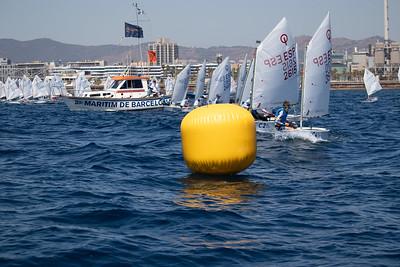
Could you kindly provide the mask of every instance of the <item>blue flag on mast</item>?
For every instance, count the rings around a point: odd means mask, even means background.
[[[143,38],[143,30],[140,26],[136,25],[133,25],[125,22],[125,37],[130,37]]]

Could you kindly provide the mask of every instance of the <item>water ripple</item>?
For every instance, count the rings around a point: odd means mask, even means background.
[[[299,266],[397,266],[400,258],[400,210],[399,157],[400,111],[399,90],[384,90],[376,103],[360,103],[365,97],[365,91],[332,91],[331,115],[317,121],[320,125],[332,130],[328,142],[312,142],[301,140],[276,139],[266,135],[257,135],[257,158],[253,165],[240,175],[216,177],[191,174],[183,162],[179,129],[183,113],[155,111],[134,113],[109,113],[69,112],[63,103],[52,105],[8,105],[0,102],[0,217],[0,266]]]

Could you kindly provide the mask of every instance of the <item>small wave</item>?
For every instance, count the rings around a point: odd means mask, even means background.
[[[276,131],[274,134],[275,141],[276,140],[282,141],[291,140],[300,139],[314,143],[325,142],[329,141],[316,136],[309,132],[291,131]]]
[[[24,151],[25,150],[15,149],[10,148],[8,149],[0,149],[0,157],[3,157],[14,156],[22,154]]]

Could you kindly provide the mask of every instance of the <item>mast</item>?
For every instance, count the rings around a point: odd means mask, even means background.
[[[305,72],[306,58],[307,46],[306,46],[304,51],[303,60],[303,72],[301,86],[301,102],[300,119],[300,128],[302,128],[303,124],[303,116],[304,98],[304,90]],[[296,44],[296,48],[297,50],[297,46]],[[298,58],[297,60],[299,60]]]
[[[256,65],[257,51],[258,47],[261,43],[261,41],[260,40],[256,40],[256,45],[257,45],[254,52],[254,61],[253,76],[251,83],[250,98],[250,105],[249,110],[251,110],[252,109],[253,99],[254,84],[254,80]],[[251,68],[251,63],[250,66]]]
[[[145,14],[144,13],[144,11],[140,8],[139,7],[138,3],[135,3],[134,1],[133,6],[134,6],[136,10],[135,15],[136,13],[136,22],[139,27],[139,15]],[[140,56],[141,74],[142,76],[143,74],[143,63],[142,52],[140,39],[142,38],[137,38],[138,40],[138,47]]]

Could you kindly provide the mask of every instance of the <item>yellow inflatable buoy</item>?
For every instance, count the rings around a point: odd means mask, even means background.
[[[195,109],[186,115],[182,121],[181,126],[182,149],[184,159],[188,167],[195,173],[212,174],[218,175],[223,174],[232,174],[237,173],[245,169],[251,165],[255,159],[256,155],[256,135],[254,119],[248,111],[234,104],[216,104],[205,106]]]

